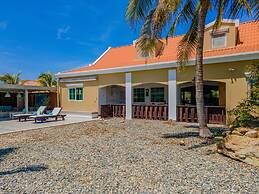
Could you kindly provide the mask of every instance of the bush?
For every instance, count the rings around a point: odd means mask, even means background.
[[[255,113],[255,106],[253,102],[254,101],[249,100],[245,100],[241,102],[235,107],[235,108],[230,111],[229,110],[229,114],[234,116],[234,119],[231,124],[235,127],[244,127],[248,126],[249,122],[256,118],[253,116]]]
[[[229,111],[229,115],[234,116],[234,120],[230,123],[235,127],[245,127],[249,125],[249,122],[253,120],[258,118],[259,97],[259,63],[255,63],[247,67],[247,69],[251,74],[249,78],[249,80],[252,85],[251,91],[251,95],[248,99],[244,100],[238,104],[235,108]]]

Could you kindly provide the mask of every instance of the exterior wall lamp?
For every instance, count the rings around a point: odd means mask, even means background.
[[[11,96],[9,92],[6,92],[5,96],[3,97],[7,98],[10,98]]]

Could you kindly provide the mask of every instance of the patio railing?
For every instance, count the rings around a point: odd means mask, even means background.
[[[168,106],[166,105],[132,105],[132,116],[133,118],[142,119],[161,120],[167,120],[168,118]],[[102,105],[101,108],[101,116],[102,118],[113,117],[125,117],[126,113],[126,106],[121,104],[117,105]]]
[[[135,118],[139,119],[162,120],[168,120],[168,105],[132,105],[132,117]],[[214,124],[225,124],[226,122],[226,111],[225,107],[219,106],[206,106],[205,109],[205,118],[207,123]],[[196,106],[188,106],[181,105],[177,106],[177,121],[180,122],[193,122],[193,123],[197,122],[197,110]],[[122,117],[124,118],[126,114],[126,105],[124,104],[114,104],[112,105],[102,105],[101,108],[101,116],[102,118],[113,117]]]
[[[204,110],[205,112],[205,119],[207,123],[212,124],[226,124],[226,111],[225,107],[221,106],[205,106]],[[177,108],[177,121],[182,122],[193,122],[193,123],[198,121],[197,116],[197,110],[196,106],[192,106],[188,105],[187,106],[183,105],[178,105]]]

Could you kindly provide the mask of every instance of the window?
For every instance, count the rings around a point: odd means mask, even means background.
[[[226,47],[226,35],[225,33],[221,33],[223,34],[212,35],[212,48],[222,48]]]
[[[204,85],[204,102],[205,106],[219,106],[219,99],[220,97],[219,92],[219,88],[218,86]],[[195,86],[191,86],[187,87],[181,88],[181,104],[184,105],[196,105],[195,92]]]
[[[76,101],[78,101],[83,100],[83,88],[69,88],[69,100]]]
[[[145,102],[145,89],[143,88],[134,88],[133,93],[134,98],[134,102]]]
[[[160,88],[151,88],[151,102],[165,102],[164,97],[164,88],[162,87],[158,87]]]

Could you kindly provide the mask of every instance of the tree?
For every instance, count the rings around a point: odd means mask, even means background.
[[[130,23],[134,27],[138,26],[139,22],[142,26],[140,36],[136,43],[138,51],[144,57],[150,56],[154,53],[156,45],[162,37],[163,32],[167,30],[167,37],[174,35],[176,27],[180,24],[184,24],[185,25],[190,23],[190,27],[178,45],[178,61],[181,66],[186,65],[194,52],[196,55],[196,65],[195,76],[196,98],[197,112],[201,138],[202,137],[211,137],[212,134],[208,128],[205,119],[204,108],[203,85],[203,51],[205,27],[205,23],[208,13],[216,9],[215,23],[213,29],[215,30],[221,26],[223,14],[227,14],[231,18],[237,17],[245,11],[246,13],[251,15],[253,11],[258,8],[258,0],[181,0],[129,0],[128,7],[126,13],[126,18]]]
[[[1,75],[0,76],[0,81],[2,81],[7,84],[19,84],[21,72],[16,73],[18,74],[12,74],[8,73]]]
[[[53,74],[50,72],[46,72],[48,73],[41,73],[38,78],[38,80],[42,86],[49,87],[53,87],[57,85],[57,83],[55,79]]]

